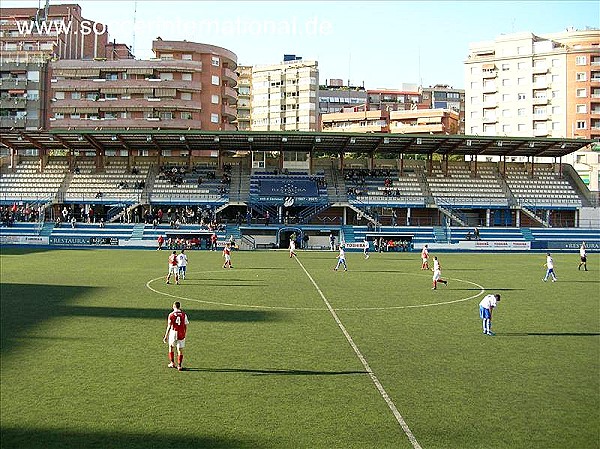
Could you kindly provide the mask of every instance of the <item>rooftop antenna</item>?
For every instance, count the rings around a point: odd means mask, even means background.
[[[136,26],[137,6],[137,0],[134,3],[133,23],[133,27],[132,34],[133,32],[132,41],[132,45],[131,52],[134,56],[135,58],[135,34]]]

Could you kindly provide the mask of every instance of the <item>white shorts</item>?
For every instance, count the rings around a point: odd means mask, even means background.
[[[422,261],[424,264],[428,262],[428,258],[424,257],[423,256]]]
[[[178,274],[178,268],[177,266],[169,265],[169,269],[168,273],[171,274]]]
[[[433,281],[438,281],[441,277],[441,271],[439,270],[435,270],[433,276]]]
[[[225,262],[230,262],[231,258],[231,256],[229,255],[225,255],[224,258]]]
[[[185,346],[185,339],[181,340],[177,340],[177,332],[172,330],[171,330],[169,334],[168,341],[169,346],[174,347],[178,349],[183,349]]]

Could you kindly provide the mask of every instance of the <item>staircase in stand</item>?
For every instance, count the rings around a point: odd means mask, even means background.
[[[341,231],[341,235],[339,241],[340,243],[343,239],[343,242],[348,243],[354,243],[355,241],[354,229],[353,226],[342,226]]]
[[[134,225],[131,235],[130,240],[142,240],[143,238],[144,231],[145,227],[145,224],[141,223],[139,223]]]
[[[523,236],[523,238],[527,241],[533,241],[534,239],[533,235],[530,228],[521,228],[521,232]]]
[[[49,237],[51,234],[54,228],[55,224],[52,222],[44,222],[44,223],[39,232],[39,236],[44,237]]]
[[[433,228],[434,238],[436,243],[444,243],[448,242],[448,239],[447,234],[444,228],[440,226],[434,226]]]
[[[520,208],[525,214],[545,227],[550,227],[550,226],[549,222],[537,215],[533,209],[529,209],[528,207],[521,203]]]

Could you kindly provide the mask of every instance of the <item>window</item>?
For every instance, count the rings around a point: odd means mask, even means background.
[[[220,66],[220,58],[216,56],[212,56],[211,59],[211,64],[216,67]]]
[[[472,82],[471,83],[471,88],[474,89],[479,89],[479,83],[475,81],[474,81]]]
[[[576,81],[586,81],[587,78],[586,73],[587,72],[577,72],[576,75]]]
[[[505,102],[509,101],[510,99],[510,94],[503,94],[502,97],[502,101]]]
[[[517,84],[520,85],[524,85],[525,83],[525,78],[523,77],[521,77],[517,79]]]
[[[524,124],[518,124],[518,131],[521,132],[525,131],[526,129],[526,125]]]
[[[576,129],[586,129],[586,121],[584,120],[577,120],[576,123]]]
[[[524,93],[519,93],[518,96],[518,100],[525,100],[526,98],[526,94]]]
[[[219,96],[217,95],[212,95],[211,98],[211,103],[214,104],[219,104]]]
[[[576,89],[576,96],[579,98],[585,98],[587,95],[586,89],[584,88],[580,88]]]
[[[527,64],[524,62],[519,62],[517,66],[519,71],[524,70],[527,68]]]
[[[471,105],[472,104],[477,104],[478,102],[478,97],[474,96],[470,98]]]
[[[560,80],[560,76],[555,74],[553,74],[551,78],[553,84],[554,83],[558,83]]]
[[[82,99],[81,98],[81,93],[79,92],[71,92],[71,99],[76,100]]]
[[[212,113],[211,116],[211,123],[219,123],[219,115],[214,113]]]
[[[510,133],[510,125],[503,125],[502,128],[503,133],[506,134]]]
[[[524,108],[519,108],[518,111],[518,116],[524,116],[526,113],[526,109]]]
[[[522,55],[522,54],[526,54],[527,50],[525,46],[521,46],[517,47],[517,54]]]
[[[181,76],[182,81],[192,81],[192,73],[182,73]]]
[[[182,60],[192,60],[192,54],[182,54]]]
[[[561,107],[559,106],[553,106],[552,108],[552,112],[553,116],[555,114],[560,114],[561,112]]]
[[[559,67],[560,65],[560,60],[558,59],[552,59],[551,65],[553,66],[551,67]]]
[[[215,75],[212,75],[211,80],[212,85],[220,85],[220,81],[219,76]]]
[[[181,112],[181,119],[186,120],[191,120],[192,118],[192,114],[193,113],[185,111],[187,112]]]
[[[160,57],[161,60],[173,60],[173,54],[168,54],[164,53],[166,54],[161,54]]]
[[[587,61],[586,56],[577,56],[576,59],[576,65],[586,65]]]
[[[503,79],[502,82],[502,86],[509,86],[511,85],[510,81],[512,80],[508,79]]]
[[[470,130],[470,133],[473,135],[477,134],[479,131],[479,130],[478,126],[472,126]]]
[[[186,101],[192,100],[192,93],[190,92],[181,92],[181,100],[188,100]]]
[[[160,79],[163,80],[174,80],[173,73],[167,72],[163,72],[165,73],[160,73]]]
[[[65,92],[61,91],[56,91],[54,97],[55,98],[59,100],[65,99]]]
[[[470,117],[473,119],[478,117],[478,111],[471,111],[470,113]]]
[[[108,80],[118,80],[118,74],[116,73],[106,73],[105,75],[105,79]]]
[[[555,131],[560,130],[561,127],[561,123],[559,122],[552,122],[552,130]]]
[[[576,112],[579,113],[587,113],[587,108],[586,104],[579,104],[577,105],[576,106]]]
[[[496,125],[494,124],[484,124],[484,134],[487,135],[495,135],[496,131]]]
[[[510,65],[506,63],[503,63],[501,67],[502,71],[509,71],[510,69]]]
[[[503,111],[502,109],[502,117],[509,117],[511,116],[510,112],[512,112],[508,109],[504,109]]]
[[[535,106],[534,109],[534,114],[537,115],[545,115],[546,113],[546,107],[544,106]]]
[[[552,90],[554,91],[551,92],[551,98],[555,98],[559,95],[559,91]]]

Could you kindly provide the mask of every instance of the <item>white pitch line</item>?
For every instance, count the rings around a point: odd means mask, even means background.
[[[310,274],[297,257],[295,259],[308,277],[318,292],[335,321],[364,367],[377,389],[392,412],[394,416],[412,445],[414,449],[422,449],[416,438],[410,429],[394,403],[373,371],[365,358],[357,346],[325,296]]]

